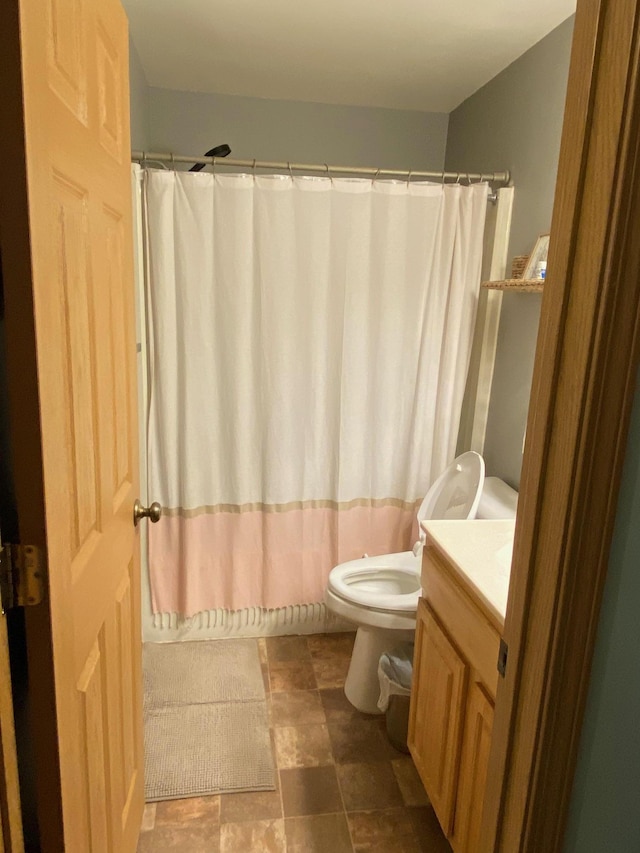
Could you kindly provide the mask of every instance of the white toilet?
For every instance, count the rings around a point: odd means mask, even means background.
[[[420,539],[412,551],[357,559],[338,565],[331,571],[325,596],[326,607],[334,613],[358,625],[357,635],[345,684],[345,693],[351,704],[364,713],[378,714],[379,685],[377,671],[380,655],[403,640],[413,640],[416,622],[416,609],[421,592],[420,583],[422,547],[425,536],[419,525]],[[515,517],[518,493],[496,477],[484,478],[484,461],[479,454],[471,451],[459,456],[432,485],[417,514],[418,522],[428,519],[506,518]]]

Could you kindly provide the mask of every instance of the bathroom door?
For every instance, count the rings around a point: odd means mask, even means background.
[[[127,19],[118,0],[5,0],[0,5],[0,51],[3,75],[0,194],[3,200],[0,214],[12,447],[21,542],[41,547],[46,557],[47,592],[44,603],[26,609],[31,734],[36,765],[36,794],[42,851],[134,853],[143,807],[139,538],[131,520],[134,501],[138,495],[138,469],[130,165]]]

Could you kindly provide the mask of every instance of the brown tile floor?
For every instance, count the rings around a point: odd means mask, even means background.
[[[410,757],[395,751],[386,738],[383,718],[361,714],[348,703],[342,690],[355,634],[340,634],[271,638],[258,640],[270,712],[272,740],[277,767],[277,790],[272,792],[227,794],[147,805],[138,849],[139,853],[167,853],[180,850],[184,853],[407,853],[450,853]]]

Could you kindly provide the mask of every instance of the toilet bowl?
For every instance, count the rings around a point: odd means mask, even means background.
[[[431,487],[417,514],[421,537],[412,551],[362,558],[340,564],[331,571],[325,595],[325,604],[331,612],[359,626],[345,686],[345,693],[352,705],[366,713],[379,713],[377,705],[379,690],[377,671],[380,655],[402,640],[413,640],[417,606],[421,591],[421,562],[424,534],[420,526],[422,520],[438,518],[507,518],[516,516],[517,493],[496,477],[484,478],[484,462],[478,453],[469,452],[457,458]]]

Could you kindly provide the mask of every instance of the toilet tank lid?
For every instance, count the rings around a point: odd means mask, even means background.
[[[477,512],[477,519],[494,519],[515,518],[519,493],[498,477],[486,477]]]

